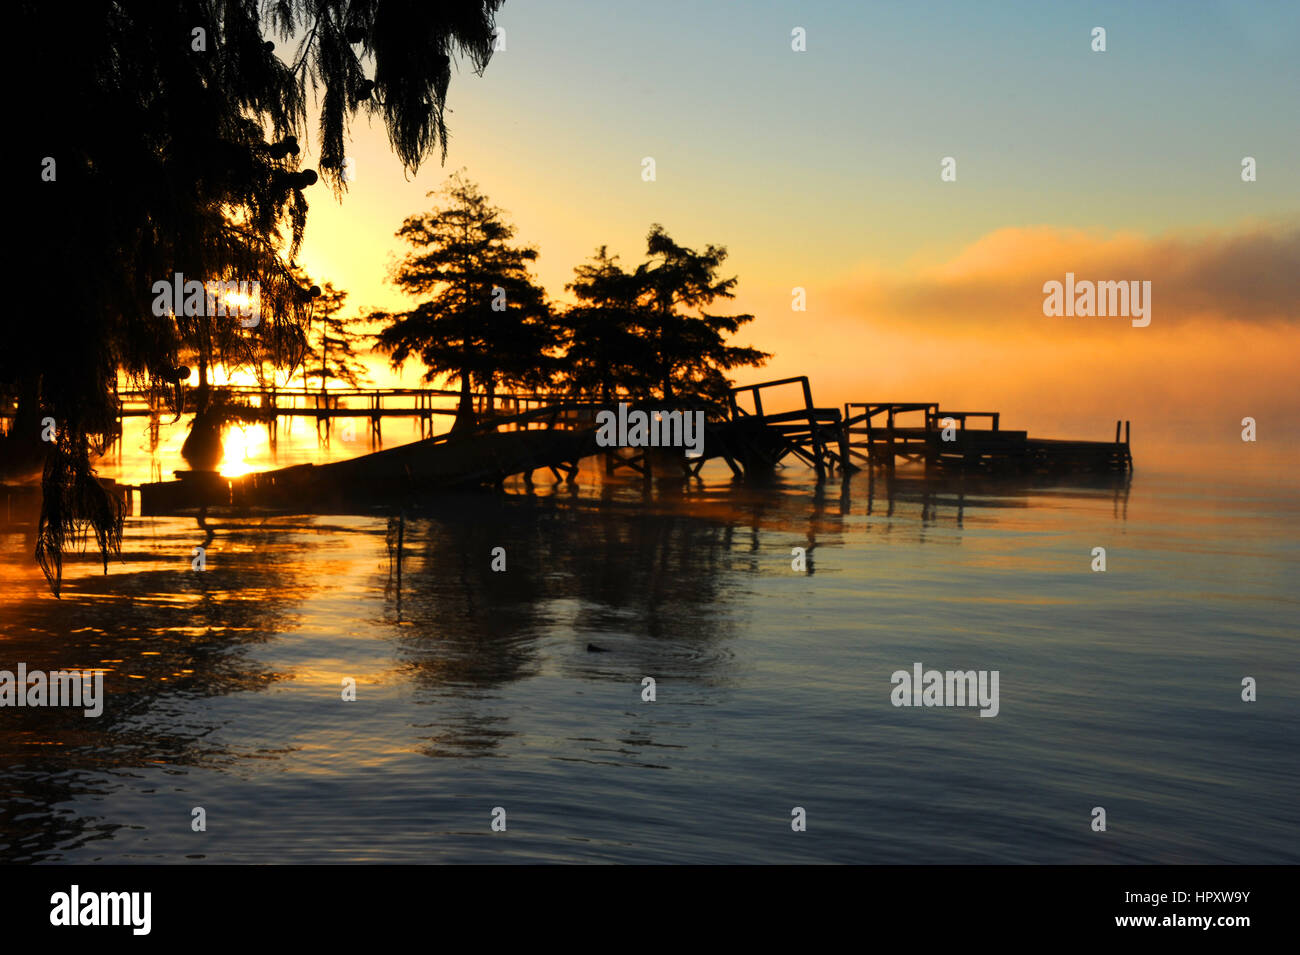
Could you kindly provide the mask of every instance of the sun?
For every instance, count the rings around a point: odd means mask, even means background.
[[[223,436],[223,457],[217,471],[224,477],[239,477],[255,470],[269,445],[269,441],[262,427],[236,425],[229,428]]]
[[[245,293],[235,292],[227,292],[224,296],[224,301],[226,305],[226,309],[228,313],[244,314],[244,311],[251,310],[255,301],[253,297]]]

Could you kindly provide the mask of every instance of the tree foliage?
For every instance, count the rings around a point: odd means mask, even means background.
[[[619,265],[617,256],[609,256],[606,246],[600,246],[590,262],[575,267],[575,280],[565,286],[578,300],[578,304],[565,310],[562,321],[566,345],[563,376],[566,386],[572,393],[595,397],[607,403],[619,394],[648,394],[651,379],[642,327],[644,312],[640,302],[642,290],[636,275],[626,271]]]
[[[612,395],[655,396],[668,401],[678,398],[721,402],[731,383],[725,372],[741,367],[762,365],[770,355],[752,348],[728,344],[726,338],[754,318],[750,314],[716,315],[707,310],[716,300],[733,298],[737,279],[718,276],[727,254],[725,247],[708,245],[702,253],[676,243],[658,223],[651,228],[647,238],[647,260],[628,273],[601,246],[591,262],[575,269],[576,280],[567,287],[580,302],[565,312],[563,323],[567,332],[566,373],[569,389],[608,400]]]
[[[414,248],[395,268],[391,279],[405,294],[423,299],[411,309],[400,312],[374,311],[369,318],[388,323],[377,335],[378,349],[388,354],[395,369],[414,356],[425,365],[425,381],[448,377],[459,383],[461,397],[454,429],[461,430],[476,423],[471,391],[476,384],[492,395],[497,385],[536,387],[548,381],[554,369],[552,352],[557,343],[543,289],[535,282],[528,268],[538,255],[535,249],[514,245],[515,228],[475,185],[458,171],[438,193],[439,204],[429,212],[407,217],[397,235]]]
[[[328,280],[315,302],[308,340],[308,356],[303,369],[304,382],[308,384],[314,377],[324,391],[331,380],[343,382],[354,388],[359,387],[367,378],[367,372],[359,353],[362,343],[369,340],[370,336],[356,329],[357,319],[344,318],[340,314],[348,296],[347,292],[336,288]]]

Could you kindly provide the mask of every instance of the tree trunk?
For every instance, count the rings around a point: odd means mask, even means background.
[[[461,376],[461,390],[456,418],[451,432],[455,434],[474,429],[477,423],[473,405],[469,370],[463,370]]]
[[[664,309],[660,319],[661,325],[658,337],[660,363],[659,361],[661,380],[662,397],[665,402],[670,401],[672,397],[671,374],[671,363],[664,358],[666,345],[664,329],[667,319],[668,310]]]
[[[201,336],[199,352],[199,382],[196,398],[196,412],[190,432],[181,448],[182,456],[193,471],[215,471],[222,460],[223,454],[220,416],[211,409],[211,398],[208,378],[209,346],[205,326]]]
[[[201,326],[198,356],[199,360],[199,381],[196,398],[196,416],[204,414],[208,409],[210,399],[208,378],[209,348],[207,324],[205,320]]]
[[[489,374],[488,380],[486,386],[486,414],[489,420],[494,416],[495,411],[494,407],[495,399],[495,374]]]

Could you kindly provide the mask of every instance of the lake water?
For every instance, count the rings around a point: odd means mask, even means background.
[[[104,576],[93,554],[68,562],[63,600],[52,600],[32,563],[29,529],[0,526],[0,669],[105,668],[108,699],[98,720],[59,709],[0,709],[0,859],[12,862],[483,862],[516,861],[965,863],[1300,863],[1298,586],[1300,506],[1287,484],[1143,471],[1128,484],[932,483],[863,473],[818,487],[802,466],[780,471],[771,486],[742,488],[711,464],[700,484],[610,482],[587,470],[579,486],[461,495],[403,515],[400,585],[387,513],[211,519],[129,518],[122,555]],[[983,719],[974,707],[894,707],[890,674],[924,668],[999,671],[999,714]],[[1242,702],[1242,678],[1258,681],[1258,702]],[[192,570],[192,548],[206,544],[206,569]],[[1105,807],[1107,831],[1092,831],[1093,807]],[[193,808],[205,809],[206,832],[191,831]],[[807,831],[792,831],[793,808],[806,810]],[[341,700],[343,679],[356,680],[356,702]],[[1106,572],[1092,571],[1095,547],[1106,548]],[[792,570],[792,547],[806,549],[806,569]],[[655,679],[655,702],[642,701],[644,677]],[[506,831],[491,829],[495,808],[505,809]],[[491,569],[496,548],[504,548],[506,570]]]

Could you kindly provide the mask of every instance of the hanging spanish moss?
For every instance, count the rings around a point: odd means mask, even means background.
[[[213,368],[297,367],[305,357],[312,302],[292,273],[307,222],[307,193],[318,180],[341,196],[348,124],[359,108],[383,119],[394,152],[410,171],[446,148],[445,102],[453,57],[463,57],[479,72],[490,58],[497,0],[412,3],[401,0],[232,0],[218,4],[198,0],[48,3],[19,2],[16,36],[45,40],[15,44],[16,75],[32,78],[35,94],[18,98],[18,147],[32,180],[15,190],[22,232],[13,315],[0,359],[0,396],[17,402],[13,429],[0,440],[0,478],[42,471],[43,499],[35,557],[58,594],[64,548],[93,534],[104,560],[120,546],[122,515],[94,477],[93,453],[115,426],[115,393],[119,380],[168,398],[178,415],[181,407],[180,366],[196,367],[199,381],[192,404],[205,421],[216,400],[210,381]],[[258,283],[257,322],[243,322],[199,308],[157,308],[154,283],[181,281]],[[317,170],[301,166],[310,143],[308,109],[319,110]],[[53,418],[58,440],[42,440],[40,422]]]
[[[35,557],[56,597],[61,594],[63,554],[71,543],[84,544],[89,536],[94,535],[106,573],[109,556],[119,555],[124,519],[123,498],[111,493],[95,478],[88,459],[91,442],[83,440],[84,436],[62,435],[54,444],[47,458],[42,484],[43,498],[37,533]]]

